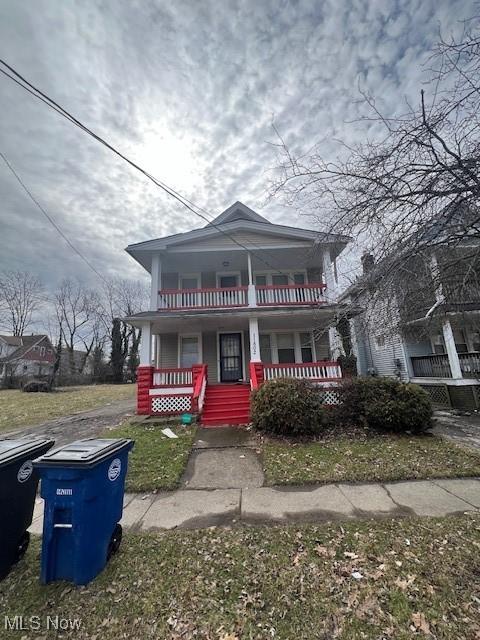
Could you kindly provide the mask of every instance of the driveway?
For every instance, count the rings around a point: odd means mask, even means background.
[[[434,415],[435,419],[435,425],[432,431],[435,435],[449,439],[457,444],[476,449],[480,449],[480,417],[478,414],[466,415],[456,415],[449,411],[436,411]]]
[[[117,425],[129,416],[133,416],[135,412],[135,398],[116,401],[104,406],[69,416],[60,417],[40,425],[22,428],[2,435],[2,437],[17,437],[31,435],[50,437],[55,440],[55,446],[62,446],[76,440],[98,436],[108,427],[112,427]]]

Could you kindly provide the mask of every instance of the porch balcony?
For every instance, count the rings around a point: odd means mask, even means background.
[[[218,288],[170,289],[163,289],[158,292],[158,311],[170,310],[215,309],[242,307],[257,308],[255,307],[304,306],[310,307],[326,303],[324,291],[326,287],[323,283],[316,283],[308,284],[281,285],[255,285]]]
[[[438,378],[453,378],[452,374],[448,354],[431,354],[427,355],[411,357],[412,370],[415,377]],[[480,352],[466,352],[457,354],[462,374],[465,378],[475,378],[480,377]]]

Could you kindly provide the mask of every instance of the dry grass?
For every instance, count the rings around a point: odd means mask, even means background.
[[[9,431],[21,427],[34,426],[55,418],[66,416],[125,399],[135,399],[136,385],[131,384],[123,385],[93,385],[61,388],[52,393],[25,393],[19,390],[0,390],[0,433]]]
[[[71,638],[77,640],[166,639],[257,640],[360,640],[434,638],[441,640],[477,640],[480,632],[480,518],[478,514],[440,519],[406,519],[325,524],[320,526],[253,527],[191,531],[174,531],[162,534],[126,534],[120,551],[103,573],[85,589],[61,583],[44,586],[39,585],[39,540],[35,541],[24,559],[0,586],[1,616],[7,615],[40,616],[41,631],[5,632],[2,637]],[[57,616],[80,620],[80,630],[59,634],[45,629],[46,618]]]

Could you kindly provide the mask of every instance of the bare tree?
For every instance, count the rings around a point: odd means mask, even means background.
[[[102,329],[103,321],[100,312],[101,308],[99,294],[95,291],[87,288],[79,282],[66,279],[61,284],[55,296],[56,312],[63,342],[68,353],[70,374],[83,373],[85,365],[92,350],[104,334]],[[85,351],[81,363],[76,363],[74,351],[79,348]]]
[[[383,265],[381,278],[377,269],[373,274],[385,291],[398,292],[399,282],[404,282],[404,295],[417,296],[419,304],[425,304],[423,293],[440,285],[455,292],[462,300],[473,295],[479,300],[480,226],[480,18],[476,17],[466,22],[460,39],[441,38],[425,65],[427,80],[414,105],[407,104],[404,113],[392,115],[381,112],[374,97],[362,93],[368,112],[364,120],[377,137],[353,146],[343,144],[337,160],[325,158],[319,145],[305,157],[295,157],[280,138],[280,176],[273,188],[274,193],[281,192],[290,200],[316,213],[325,230],[361,238]],[[439,257],[438,282],[431,282],[431,273],[427,268],[433,250]]]
[[[0,274],[0,324],[2,328],[15,336],[22,336],[25,332],[35,321],[35,314],[42,306],[44,299],[44,289],[41,280],[29,272],[17,271],[5,271]]]

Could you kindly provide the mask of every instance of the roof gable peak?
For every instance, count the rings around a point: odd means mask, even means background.
[[[239,201],[237,201],[225,210],[210,223],[205,226],[217,225],[238,220],[242,220],[266,223],[271,224],[268,220],[251,209]]]

